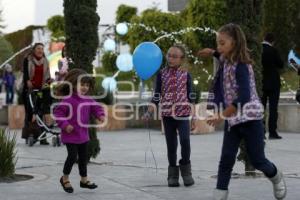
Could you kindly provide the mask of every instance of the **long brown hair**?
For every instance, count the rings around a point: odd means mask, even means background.
[[[236,63],[234,62],[239,62],[247,64],[253,64],[253,60],[250,57],[250,51],[247,46],[247,43],[245,35],[239,25],[232,23],[222,26],[218,31],[218,33],[224,33],[231,37],[234,43],[234,46],[232,51],[231,54],[228,59],[231,64]]]
[[[70,87],[69,84],[73,85],[72,86],[73,90],[72,92],[76,92],[78,83],[79,80],[81,84],[82,83],[86,83],[89,84],[89,89],[88,93],[90,94],[94,89],[94,78],[90,76],[87,72],[79,68],[74,68],[68,72],[64,80],[64,82],[68,82],[66,83],[63,83],[59,84],[58,89],[59,96],[60,95],[68,95],[70,92]]]

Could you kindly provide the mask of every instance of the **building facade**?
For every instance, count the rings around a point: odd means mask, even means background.
[[[189,1],[190,0],[168,0],[168,10],[172,12],[179,11],[183,10]]]

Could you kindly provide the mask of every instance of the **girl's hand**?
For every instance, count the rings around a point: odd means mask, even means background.
[[[96,121],[97,125],[100,125],[104,123],[105,119],[105,118],[106,117],[102,116],[96,119]],[[101,128],[103,127],[97,126],[97,129],[96,127],[97,131],[101,131]]]
[[[145,121],[148,121],[151,117],[154,111],[154,107],[152,106],[148,106],[147,111],[142,115],[141,119]]]
[[[197,54],[199,57],[208,57],[212,56],[215,51],[214,49],[209,48],[205,48],[203,49],[198,51]]]
[[[27,82],[27,87],[30,89],[34,88],[33,87],[33,85],[31,81],[29,79]]]
[[[105,119],[105,118],[106,117],[102,116],[98,118],[96,122],[98,123],[96,124],[100,124],[104,123]]]
[[[196,127],[196,119],[192,118],[191,123],[191,131],[193,131]]]
[[[36,116],[34,114],[32,117],[32,120],[30,121],[35,122],[36,120]]]
[[[71,133],[73,131],[74,127],[72,125],[68,125],[65,129],[67,133]]]
[[[147,112],[143,114],[141,118],[143,121],[147,121],[151,119],[152,112],[147,111]]]
[[[221,123],[223,119],[222,119],[218,113],[212,116],[208,117],[207,121],[207,125],[208,124],[211,126],[215,126]]]

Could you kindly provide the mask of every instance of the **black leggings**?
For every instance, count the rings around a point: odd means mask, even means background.
[[[87,146],[88,142],[81,144],[73,144],[67,143],[66,145],[68,153],[68,155],[64,165],[63,171],[64,175],[69,175],[71,172],[72,168],[74,164],[77,160],[77,154],[78,156],[78,161],[79,173],[81,177],[86,177],[87,175]]]

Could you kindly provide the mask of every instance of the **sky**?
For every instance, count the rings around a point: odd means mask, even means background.
[[[61,16],[63,13],[63,0],[0,0],[0,9],[3,10],[2,14],[3,24],[7,26],[3,31],[4,33],[8,33],[22,29],[30,25],[46,25],[47,19],[54,15],[60,14]],[[167,11],[167,4],[168,0],[98,0],[98,6],[97,10],[100,17],[100,24],[110,24],[114,22],[115,18],[115,13],[117,8],[120,4],[124,4],[132,6],[137,7],[139,13],[143,10],[153,6],[154,5],[158,7],[161,11]]]

